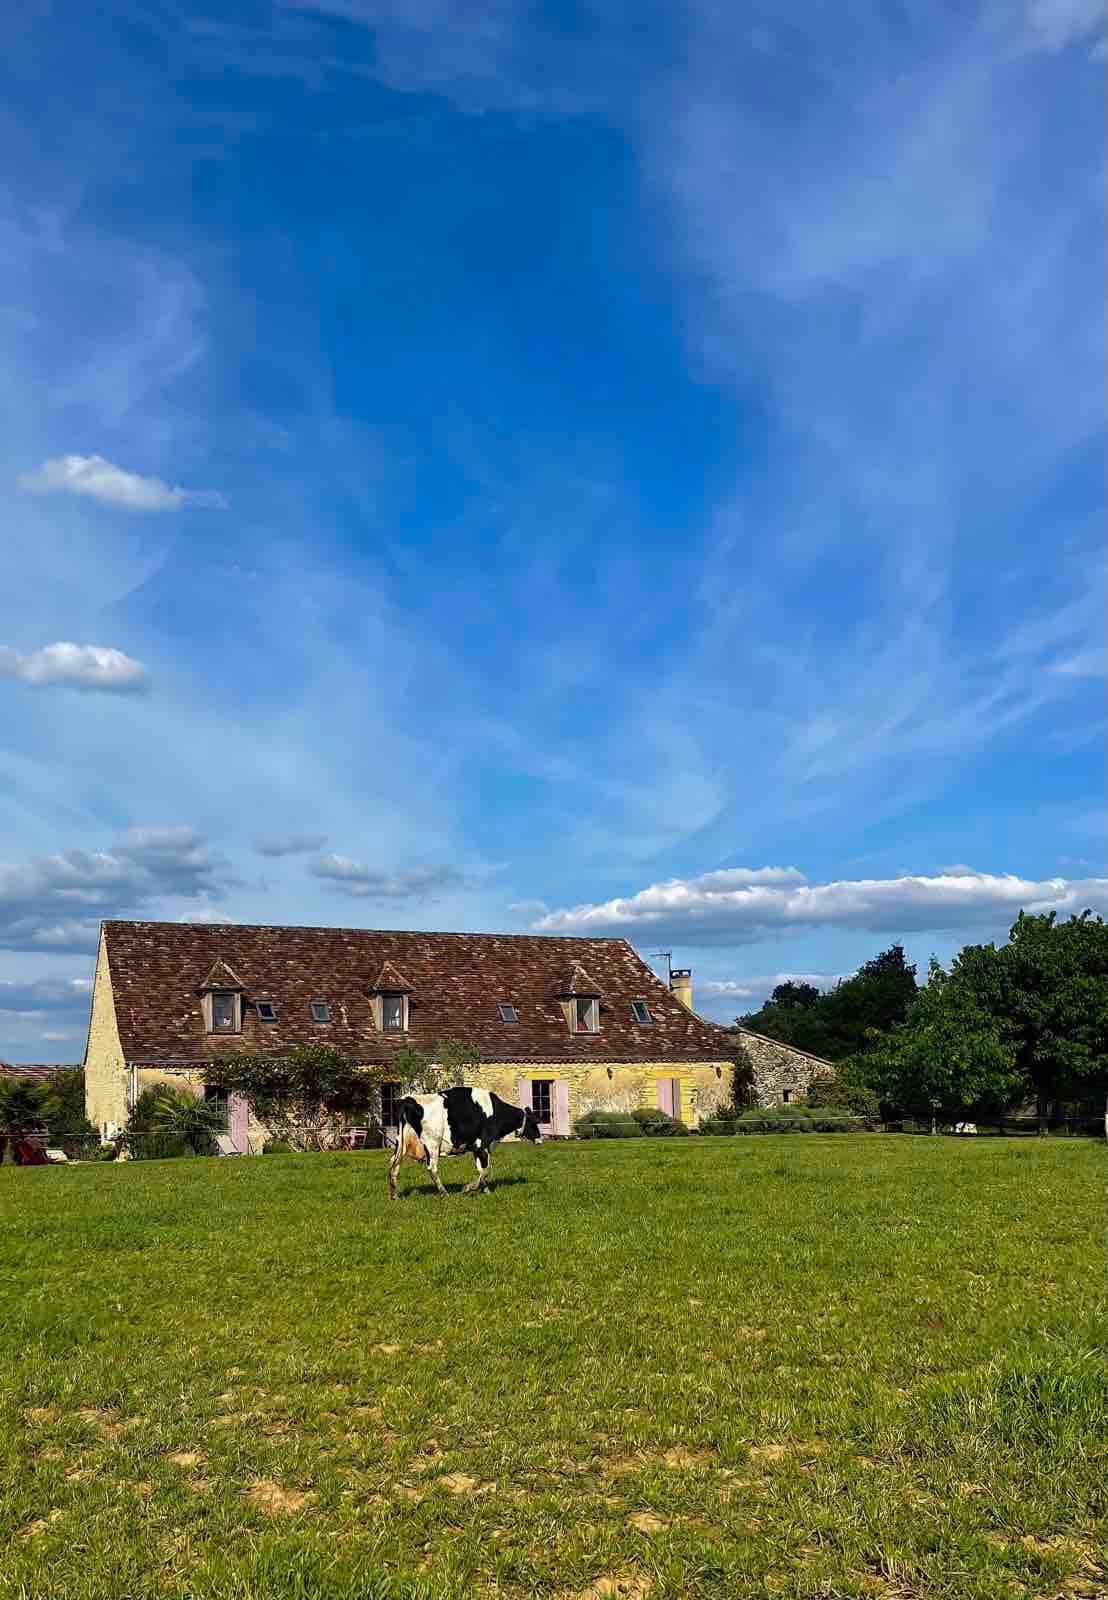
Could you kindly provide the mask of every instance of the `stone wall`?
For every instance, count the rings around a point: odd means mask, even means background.
[[[119,1129],[126,1123],[128,1112],[128,1074],[118,1029],[112,983],[104,937],[101,933],[93,987],[90,1021],[84,1065],[85,1081],[86,1117],[102,1135],[109,1129]]]
[[[832,1074],[834,1069],[831,1063],[782,1043],[741,1028],[739,1035],[754,1068],[754,1091],[759,1105],[767,1107],[783,1105],[786,1090],[792,1102],[803,1099],[814,1079]]]

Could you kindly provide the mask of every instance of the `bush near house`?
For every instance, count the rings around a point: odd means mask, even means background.
[[[632,1115],[647,1136],[664,1137],[689,1135],[689,1130],[685,1123],[671,1116],[660,1108],[653,1107],[635,1109]]]
[[[602,1110],[597,1109],[583,1114],[574,1125],[574,1131],[580,1139],[615,1139],[641,1137],[645,1130],[630,1112]]]
[[[164,1159],[189,1155],[215,1155],[215,1135],[225,1128],[224,1114],[220,1109],[187,1091],[164,1086],[153,1086],[140,1094],[130,1115],[122,1140],[132,1159]]]

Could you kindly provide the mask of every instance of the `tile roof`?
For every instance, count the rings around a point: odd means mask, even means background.
[[[408,1045],[427,1050],[446,1039],[459,1039],[477,1046],[486,1061],[555,1062],[686,1062],[727,1060],[734,1047],[730,1032],[687,1011],[626,941],[617,939],[383,931],[348,929],[108,921],[104,928],[121,1041],[126,1060],[199,1060],[248,1048],[276,1052],[323,1039],[364,1060],[387,1060]],[[207,1035],[203,1023],[198,988],[217,960],[224,961],[244,982],[242,1035]],[[383,969],[390,964],[410,985],[410,1031],[405,1035],[376,1033],[371,996]],[[558,994],[579,966],[583,981],[600,994],[599,1034],[570,1034]],[[277,1004],[277,1022],[262,1023],[250,1001],[260,996]],[[646,998],[654,1023],[636,1024],[630,1006],[633,998]],[[313,1024],[310,1006],[317,998],[330,1001],[330,1023]],[[518,1023],[502,1023],[496,1005],[505,1000],[517,1008]]]
[[[63,1070],[74,1070],[74,1064],[47,1064],[39,1063],[31,1064],[9,1063],[0,1061],[0,1077],[26,1077],[44,1081],[49,1079],[57,1072]]]

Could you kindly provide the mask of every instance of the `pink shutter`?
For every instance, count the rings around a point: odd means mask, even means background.
[[[569,1080],[557,1079],[554,1086],[554,1134],[562,1136],[568,1136],[570,1132],[569,1097]]]
[[[228,1101],[229,1121],[229,1130],[232,1143],[237,1153],[245,1155],[249,1153],[249,1104],[243,1096],[231,1094]]]
[[[532,1105],[531,1079],[521,1077],[518,1081],[518,1103],[523,1110],[530,1110]]]

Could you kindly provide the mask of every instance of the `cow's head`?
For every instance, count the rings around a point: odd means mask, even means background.
[[[517,1138],[528,1140],[537,1146],[542,1144],[542,1136],[538,1122],[531,1111],[524,1109],[523,1123],[517,1134]]]

